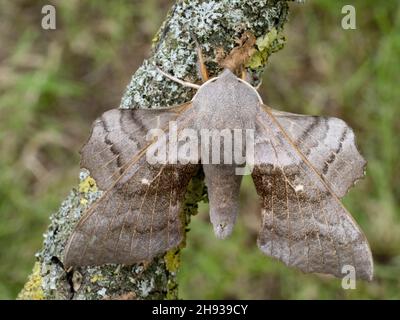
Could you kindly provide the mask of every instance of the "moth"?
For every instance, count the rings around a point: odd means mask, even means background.
[[[228,66],[216,77],[209,79],[206,68],[201,63],[202,85],[190,84],[160,71],[170,79],[198,90],[192,100],[179,106],[160,109],[114,109],[106,112],[94,122],[89,140],[81,150],[81,167],[88,169],[104,193],[84,214],[76,226],[65,248],[64,265],[69,266],[103,265],[108,263],[129,264],[150,260],[179,245],[183,239],[184,225],[181,212],[185,193],[191,179],[199,170],[203,169],[209,197],[210,219],[217,237],[224,238],[231,234],[239,209],[239,191],[242,178],[235,170],[244,163],[229,162],[211,163],[198,152],[189,160],[178,153],[173,161],[162,163],[150,163],[146,156],[148,151],[173,139],[168,124],[174,121],[178,135],[190,128],[198,133],[202,130],[254,131],[254,153],[251,175],[261,202],[262,221],[257,242],[262,252],[304,272],[324,273],[342,277],[342,268],[347,265],[355,267],[357,278],[371,280],[373,275],[373,262],[368,242],[360,228],[340,201],[354,183],[364,175],[366,162],[356,148],[354,132],[345,122],[336,118],[300,115],[275,110],[265,105],[254,87],[235,74],[237,65],[243,63],[243,51],[236,50],[225,65]],[[149,139],[148,132],[155,128],[162,129],[165,134],[162,139]],[[218,148],[226,152],[230,148],[218,143]],[[167,153],[168,160],[173,153],[169,149]],[[199,61],[204,61],[199,52]]]

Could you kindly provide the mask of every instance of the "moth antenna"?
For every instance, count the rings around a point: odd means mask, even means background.
[[[189,29],[189,33],[191,37],[195,43],[198,59],[198,67],[200,74],[203,83],[209,80],[209,76],[207,68],[204,61],[204,56],[203,56],[201,47],[196,37],[192,31],[190,30]]]
[[[242,67],[241,70],[241,79],[245,81],[250,83],[250,78],[249,74],[246,70],[246,69]]]
[[[190,87],[196,89],[197,91],[200,87],[200,85],[194,84],[193,83],[184,81],[178,78],[167,73],[162,70],[157,66],[156,67],[157,71],[161,73],[161,74],[169,79],[182,85],[186,87]]]

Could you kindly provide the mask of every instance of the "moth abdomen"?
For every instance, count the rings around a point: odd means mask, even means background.
[[[231,165],[215,165],[209,164],[203,166],[208,193],[210,209],[210,219],[214,229],[214,232],[217,237],[222,239],[228,236],[232,233],[233,229],[239,209],[239,193],[242,176],[234,174],[236,167]]]

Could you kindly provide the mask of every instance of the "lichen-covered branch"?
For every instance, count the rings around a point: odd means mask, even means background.
[[[221,69],[217,62],[217,56],[223,52],[228,53],[236,44],[237,39],[247,30],[257,38],[257,47],[248,65],[248,70],[255,85],[258,81],[270,54],[280,49],[283,45],[282,29],[288,13],[288,2],[283,0],[183,0],[177,2],[171,9],[161,28],[153,40],[153,47],[151,55],[135,73],[121,101],[120,108],[156,108],[180,104],[193,98],[194,90],[171,81],[156,71],[155,65],[160,66],[164,71],[186,81],[199,82],[196,63],[197,59],[194,38],[200,43],[211,76],[216,75]],[[73,189],[58,211],[50,217],[51,223],[46,233],[42,249],[37,255],[33,271],[19,297],[21,299],[177,299],[177,283],[176,276],[179,266],[180,248],[171,251],[147,264],[137,264],[130,266],[112,265],[64,270],[62,259],[65,244],[75,225],[87,207],[100,196],[103,191],[97,189],[96,182],[84,168],[80,174],[79,188]],[[201,172],[192,181],[187,192],[183,214],[188,224],[191,216],[196,213],[197,203],[206,196]]]

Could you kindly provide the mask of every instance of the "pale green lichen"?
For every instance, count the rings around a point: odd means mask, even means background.
[[[166,266],[167,270],[171,273],[175,273],[179,270],[180,262],[180,249],[175,249],[177,248],[170,250],[165,254],[164,259]]]
[[[104,276],[100,274],[96,274],[94,275],[90,278],[90,282],[93,283],[98,283],[96,282],[100,281],[104,280]]]
[[[80,181],[78,188],[79,193],[81,194],[81,198],[80,202],[82,206],[87,206],[90,199],[88,199],[88,195],[94,193],[98,192],[97,186],[95,181],[91,176],[87,175],[88,176],[84,179]]]
[[[17,298],[17,299],[22,300],[41,300],[45,299],[45,296],[42,287],[42,278],[40,274],[40,265],[37,261],[34,265],[32,273],[29,277],[27,282],[25,283],[24,287],[19,294]]]
[[[175,105],[190,100],[194,94],[194,90],[186,88],[166,79],[157,72],[154,65],[159,64],[163,70],[183,79],[194,82],[200,80],[197,74],[195,46],[188,30],[195,34],[203,50],[208,68],[211,76],[218,74],[221,69],[215,61],[216,48],[221,47],[228,53],[236,44],[235,40],[245,31],[251,31],[259,40],[274,29],[280,32],[287,18],[288,6],[286,0],[180,0],[173,6],[161,28],[153,40],[152,54],[134,74],[121,101],[121,108],[152,108]],[[102,191],[97,189],[96,184],[88,171],[83,169],[80,174],[80,182],[77,189],[73,189],[57,211],[50,218],[51,223],[44,237],[43,249],[36,255],[37,261],[34,271],[21,295],[22,299],[28,298],[37,299],[111,299],[115,297],[133,296],[138,299],[176,299],[178,295],[176,276],[180,263],[180,249],[185,246],[185,242],[175,251],[171,251],[164,257],[155,258],[150,264],[138,264],[130,266],[108,265],[100,267],[80,268],[72,271],[64,269],[62,260],[65,243],[71,234],[75,225],[86,209],[102,195]],[[202,172],[192,179],[185,197],[185,204],[181,214],[187,228],[191,216],[197,213],[197,202],[207,199]],[[266,47],[258,50],[264,54],[262,64],[273,51]],[[262,65],[254,69],[248,68],[255,75],[259,75],[263,69]],[[34,289],[32,295],[25,295],[27,287]],[[275,46],[275,42],[268,41],[268,45]]]
[[[256,41],[256,50],[250,59],[246,67],[253,69],[257,69],[264,66],[267,62],[270,55],[275,52],[283,48],[285,42],[285,38],[278,32],[276,28],[272,28],[268,33],[264,35],[259,37]]]

